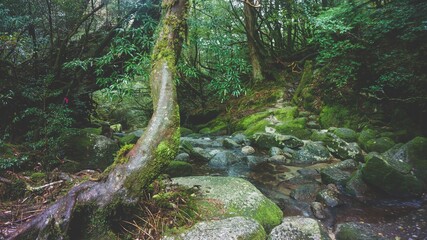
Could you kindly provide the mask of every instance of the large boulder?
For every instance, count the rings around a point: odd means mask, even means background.
[[[189,163],[181,161],[171,161],[167,167],[164,171],[164,173],[168,174],[171,177],[176,177],[187,176],[192,175],[193,169],[192,165]]]
[[[356,142],[357,140],[357,134],[354,130],[347,128],[335,128],[333,131],[334,134],[345,141],[350,142]]]
[[[378,134],[378,132],[372,129],[371,129],[365,128],[367,129],[363,129],[359,134],[357,141],[360,146],[365,150],[367,150],[367,144],[371,139],[375,139]]]
[[[382,153],[388,150],[394,146],[395,144],[395,143],[391,138],[387,137],[382,137],[378,138],[372,139],[366,142],[366,150],[370,152],[375,152]]]
[[[356,170],[352,175],[348,182],[346,183],[345,188],[345,192],[351,196],[355,197],[355,198],[363,200],[366,196],[369,190],[368,186],[363,179],[362,175],[361,170]]]
[[[189,177],[174,178],[172,182],[189,187],[199,186],[201,195],[196,203],[201,209],[200,214],[202,218],[208,219],[223,218],[226,216],[241,216],[253,219],[259,222],[268,233],[274,226],[280,224],[283,214],[279,207],[266,197],[254,186],[249,182],[241,178],[227,177],[197,176]]]
[[[310,141],[305,143],[303,147],[299,150],[294,152],[293,154],[293,158],[292,163],[299,165],[309,165],[324,162],[326,162],[330,160],[331,156],[327,148],[320,143]]]
[[[293,136],[289,135],[285,135],[273,133],[258,133],[253,136],[253,139],[254,145],[260,148],[265,149],[269,149],[272,147],[277,147],[284,148],[282,147],[296,148],[300,147],[304,145],[303,141]]]
[[[268,238],[270,240],[311,240],[315,239],[322,240],[327,240],[332,239],[328,235],[326,230],[324,229],[319,221],[311,218],[296,216],[288,217],[284,218],[282,224],[281,224],[273,229]]]
[[[366,162],[362,169],[362,176],[364,181],[384,191],[389,194],[397,197],[414,196],[418,196],[423,192],[424,186],[423,182],[411,173],[411,167],[408,163],[391,158],[387,158],[376,154],[366,158]]]
[[[327,184],[344,185],[350,178],[350,174],[338,168],[333,167],[329,167],[327,168],[323,168],[320,173],[321,175],[322,183]]]
[[[377,240],[384,239],[376,234],[372,229],[373,228],[369,225],[371,224],[363,223],[348,222],[346,223],[338,224],[337,226],[336,235],[336,239],[339,240]]]
[[[164,240],[207,240],[205,239],[214,240],[225,240],[229,239],[248,240],[262,240],[266,238],[266,234],[264,229],[257,221],[250,219],[242,217],[232,217],[227,219],[207,221],[200,222],[196,224],[191,228],[176,236],[168,236],[161,239]]]

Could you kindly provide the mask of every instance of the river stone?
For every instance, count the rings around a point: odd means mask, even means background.
[[[182,145],[185,141],[185,143],[190,145],[194,148],[195,147],[206,148],[211,147],[216,143],[209,138],[196,138],[184,137],[180,137],[182,138],[180,140]]]
[[[240,158],[233,153],[229,151],[221,151],[223,152],[219,152],[212,157],[209,162],[209,166],[213,167],[214,168],[225,169],[226,167],[231,165],[240,161]]]
[[[272,147],[269,152],[270,156],[283,155],[284,151],[281,149],[277,147]]]
[[[314,142],[308,141],[310,142],[306,142],[302,148],[294,153],[293,156],[292,163],[299,165],[309,165],[329,161],[331,156],[327,148],[322,145],[322,144]]]
[[[387,137],[382,137],[378,138],[369,140],[366,144],[366,150],[370,152],[375,152],[382,153],[388,150],[394,146],[395,144],[395,143],[391,138]]]
[[[326,189],[324,189],[317,193],[317,201],[324,203],[326,206],[331,207],[335,207],[339,205],[341,203],[339,199],[338,198],[337,194],[335,191],[328,188]]]
[[[241,150],[242,153],[246,155],[250,155],[255,153],[255,149],[253,147],[249,146],[244,146]]]
[[[396,161],[392,159],[388,159],[384,157],[377,155],[373,155],[372,157],[368,158],[366,163],[362,168],[362,176],[365,181],[370,184],[384,191],[389,194],[397,197],[412,196],[416,196],[420,195],[423,191],[424,185],[422,181],[421,181],[407,169],[411,169],[410,165],[402,161]]]
[[[283,214],[280,208],[269,199],[262,194],[258,189],[249,182],[241,178],[227,177],[196,176],[171,179],[175,183],[189,187],[199,186],[201,197],[196,200],[196,204],[203,210],[199,213],[201,217],[207,219],[221,218],[225,216],[240,216],[250,218],[256,220],[263,226],[266,231],[270,231],[275,226],[280,224]]]
[[[196,224],[188,230],[178,236],[170,236],[162,238],[164,240],[231,240],[260,240],[266,238],[266,234],[264,229],[257,221],[250,219],[242,217],[234,217],[226,219],[200,222]]]
[[[273,229],[268,238],[268,240],[311,240],[315,239],[324,240],[329,240],[330,238],[327,233],[325,229],[324,229],[319,221],[314,219],[305,217],[297,216],[288,217],[284,218],[281,224]]]
[[[246,162],[249,168],[254,169],[256,169],[258,165],[264,162],[268,161],[268,158],[256,156],[245,156],[244,159]]]
[[[288,164],[292,161],[289,159],[288,159],[283,155],[276,155],[274,156],[273,156],[269,158],[268,157],[268,162],[270,162],[276,164],[283,165]]]
[[[206,150],[199,147],[194,147],[191,152],[190,155],[192,157],[196,159],[201,161],[208,162],[212,157]]]
[[[312,202],[310,205],[310,209],[311,209],[314,216],[319,219],[325,219],[326,217],[326,215],[324,207],[322,203],[318,202]]]
[[[334,164],[330,167],[335,168],[342,170],[345,170],[352,171],[357,169],[358,165],[359,164],[355,161],[351,159],[347,159],[347,160],[342,161],[338,163]]]
[[[333,133],[340,138],[347,142],[356,142],[357,140],[357,134],[354,130],[347,128],[337,128],[333,130]]]
[[[245,145],[249,145],[250,141],[245,134],[241,133],[236,133],[232,135],[232,140],[233,140],[238,144]]]
[[[337,168],[329,167],[327,168],[323,168],[320,172],[322,183],[326,184],[330,184],[330,183],[338,185],[344,185],[350,178],[350,174]]]
[[[342,223],[337,225],[336,235],[335,235],[337,240],[375,240],[384,239],[375,234],[370,225],[371,224],[363,223],[348,222],[346,223]]]
[[[190,155],[187,153],[186,152],[178,154],[175,158],[176,161],[179,161],[188,162],[190,158]]]
[[[224,147],[229,149],[238,148],[241,146],[233,140],[229,138],[225,138],[222,142],[222,144]]]
[[[264,149],[269,149],[272,147],[282,147],[297,148],[304,145],[303,141],[293,136],[289,135],[285,135],[274,133],[256,133],[253,137],[254,144],[258,147]]]
[[[353,143],[349,143],[345,141],[333,134],[329,133],[328,134],[328,139],[325,141],[326,145],[330,152],[338,158],[343,159],[353,159],[358,161],[362,161],[363,159],[362,151],[361,150],[357,143],[351,142]]]
[[[321,189],[320,188],[319,184],[315,183],[310,183],[312,184],[304,184],[299,186],[295,189],[291,191],[290,196],[296,200],[305,201],[313,201],[316,197],[317,192]]]

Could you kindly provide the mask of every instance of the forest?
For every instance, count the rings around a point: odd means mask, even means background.
[[[320,239],[324,240],[427,239],[427,48],[427,2],[422,0],[29,0],[0,0],[0,239],[129,239],[200,240],[204,239],[291,240]]]

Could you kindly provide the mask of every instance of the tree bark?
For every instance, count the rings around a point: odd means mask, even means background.
[[[153,50],[150,82],[154,108],[153,115],[144,134],[129,153],[127,162],[123,164],[117,163],[112,165],[109,172],[105,172],[105,177],[97,181],[88,181],[74,187],[63,197],[38,216],[18,229],[9,239],[65,239],[69,237],[69,230],[71,221],[79,223],[75,212],[78,208],[82,217],[96,219],[96,228],[102,228],[101,224],[108,220],[109,212],[113,212],[117,206],[130,205],[135,204],[143,193],[144,188],[149,184],[160,174],[162,169],[175,157],[179,144],[179,116],[174,79],[176,72],[176,62],[180,53],[186,25],[187,0],[163,0],[162,4],[164,16],[160,25],[159,36]],[[82,214],[82,208],[86,209],[87,214]],[[99,233],[107,234],[102,230],[98,230]]]
[[[263,69],[261,60],[262,58],[260,51],[260,47],[258,43],[260,42],[259,35],[256,28],[256,8],[251,4],[254,4],[253,0],[248,0],[248,4],[245,0],[244,7],[244,16],[246,32],[248,47],[249,53],[249,57],[252,67],[252,78],[254,83],[258,83],[264,81],[264,76],[262,71]]]

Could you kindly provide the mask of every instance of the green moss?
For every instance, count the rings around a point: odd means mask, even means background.
[[[170,177],[174,177],[187,176],[191,175],[193,171],[193,168],[191,164],[186,162],[180,161],[171,161],[168,166],[165,170],[164,172],[170,176]]]
[[[379,137],[381,138],[372,139],[367,142],[365,146],[366,146],[366,150],[370,152],[375,152],[382,153],[388,150],[394,146],[395,144],[395,143],[391,138],[387,137]]]
[[[200,126],[198,127],[202,129],[198,131],[201,134],[214,134],[225,133],[227,129],[227,124],[224,120],[220,118],[217,118],[207,123]]]
[[[324,142],[328,140],[329,138],[327,133],[326,132],[316,131],[318,130],[314,131],[313,131],[310,137],[311,140],[314,141],[320,141]]]
[[[337,128],[333,130],[333,133],[340,138],[348,142],[356,142],[357,140],[357,134],[354,130],[347,128]]]
[[[357,141],[360,146],[364,149],[367,150],[367,144],[369,140],[376,138],[376,137],[378,134],[378,132],[372,129],[366,128],[365,127],[359,134]]]
[[[311,104],[313,99],[312,88],[311,90],[310,83],[312,82],[313,76],[313,66],[312,61],[306,61],[304,67],[303,76],[302,74],[301,80],[293,96],[292,101],[293,103],[297,104],[302,103],[309,103]],[[304,108],[307,105],[308,108],[305,109],[310,109],[310,105],[306,104],[304,104]]]
[[[258,132],[265,132],[265,127],[270,125],[270,122],[264,119],[259,121],[258,121],[249,126],[244,132],[244,134],[248,136],[252,136],[254,134]]]
[[[312,134],[310,130],[306,129],[305,126],[307,119],[303,117],[302,118],[298,118],[288,121],[285,122],[279,125],[275,126],[276,132],[282,134],[295,136],[302,139],[308,139],[311,135]]]
[[[259,207],[255,212],[255,215],[252,217],[256,220],[262,225],[267,232],[270,232],[273,228],[281,223],[283,217],[283,213],[279,207],[269,199],[266,199]]]
[[[236,125],[236,130],[244,130],[248,129],[251,125],[255,124],[260,121],[267,117],[272,113],[269,112],[259,112],[245,117],[240,120]]]
[[[180,127],[180,130],[181,136],[187,136],[193,133],[194,132],[190,129],[184,127]]]
[[[352,110],[341,105],[326,105],[321,110],[319,119],[320,123],[323,128],[338,127],[345,127],[355,129],[360,128],[359,123],[363,122],[363,118],[357,114],[357,110]]]
[[[296,106],[289,106],[279,109],[273,111],[272,114],[280,121],[284,122],[293,120],[298,114],[298,110]]]
[[[162,141],[156,148],[154,153],[153,160],[149,161],[145,166],[141,166],[140,170],[136,170],[130,174],[125,181],[124,187],[128,189],[130,194],[134,196],[140,196],[144,188],[161,173],[161,169],[165,168],[175,157],[178,151],[180,139],[180,132],[178,127],[172,135],[171,139]]]
[[[46,177],[46,174],[41,172],[36,172],[32,174],[31,175],[30,177],[31,181],[35,182],[39,182],[43,181]]]
[[[135,144],[138,140],[140,138],[133,134],[129,134],[119,139],[120,144],[124,145],[131,144]]]

